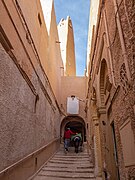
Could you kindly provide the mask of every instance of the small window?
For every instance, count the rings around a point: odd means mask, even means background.
[[[39,13],[38,14],[38,18],[40,26],[42,25],[41,17]]]

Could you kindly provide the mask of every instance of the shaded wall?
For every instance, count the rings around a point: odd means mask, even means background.
[[[60,102],[60,93],[59,89],[61,88],[61,68],[63,71],[63,64],[61,56],[60,45],[59,40],[57,27],[56,20],[54,5],[53,1],[47,0],[42,2],[45,22],[47,27],[48,37],[48,45],[47,50],[48,54],[48,58],[45,62],[45,66],[46,72],[47,75],[53,91],[56,98],[57,98],[58,102]],[[41,47],[41,53],[43,53],[44,52],[43,47],[42,45]]]
[[[0,165],[0,174],[5,171],[3,179],[12,176],[13,179],[25,179],[34,173],[44,163],[42,159],[46,160],[55,152],[59,145],[59,141],[58,141],[60,134],[60,113],[56,97],[57,96],[57,89],[52,90],[50,83],[46,74],[47,68],[46,63],[48,60],[48,36],[39,1],[33,1],[31,6],[31,1],[4,1],[0,1],[0,20],[1,24],[0,29],[1,34],[0,55],[0,122],[1,129],[0,136],[1,141],[0,144],[0,158],[2,163]],[[22,161],[22,166],[26,168],[22,168],[18,175],[14,173],[9,174],[10,170],[7,171],[8,167],[12,169],[18,165],[13,163],[15,163]],[[25,157],[29,157],[34,158],[34,162],[32,166],[25,165]],[[47,146],[52,141],[49,153]],[[26,173],[27,167],[33,167],[32,171],[29,169]],[[20,176],[22,172],[24,176]],[[37,155],[41,154],[41,156]]]

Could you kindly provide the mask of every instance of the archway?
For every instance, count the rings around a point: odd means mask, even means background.
[[[61,139],[62,137],[63,139],[64,132],[66,127],[70,127],[70,129],[74,132],[80,132],[82,135],[83,142],[86,142],[86,132],[85,123],[83,119],[84,118],[82,118],[79,116],[67,116],[62,120],[60,130]],[[62,139],[61,140],[62,143]]]

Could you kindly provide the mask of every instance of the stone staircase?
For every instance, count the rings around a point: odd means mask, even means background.
[[[63,149],[63,144],[60,149],[42,168],[35,176],[33,179],[34,180],[87,180],[87,179],[91,180],[95,180],[94,176],[94,172],[92,163],[90,163],[88,154],[85,148],[83,151],[84,152],[75,153],[73,147],[71,147],[68,153],[65,153]]]

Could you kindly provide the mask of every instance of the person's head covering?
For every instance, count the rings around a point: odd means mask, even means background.
[[[65,129],[66,131],[70,130],[70,127],[66,127]]]

